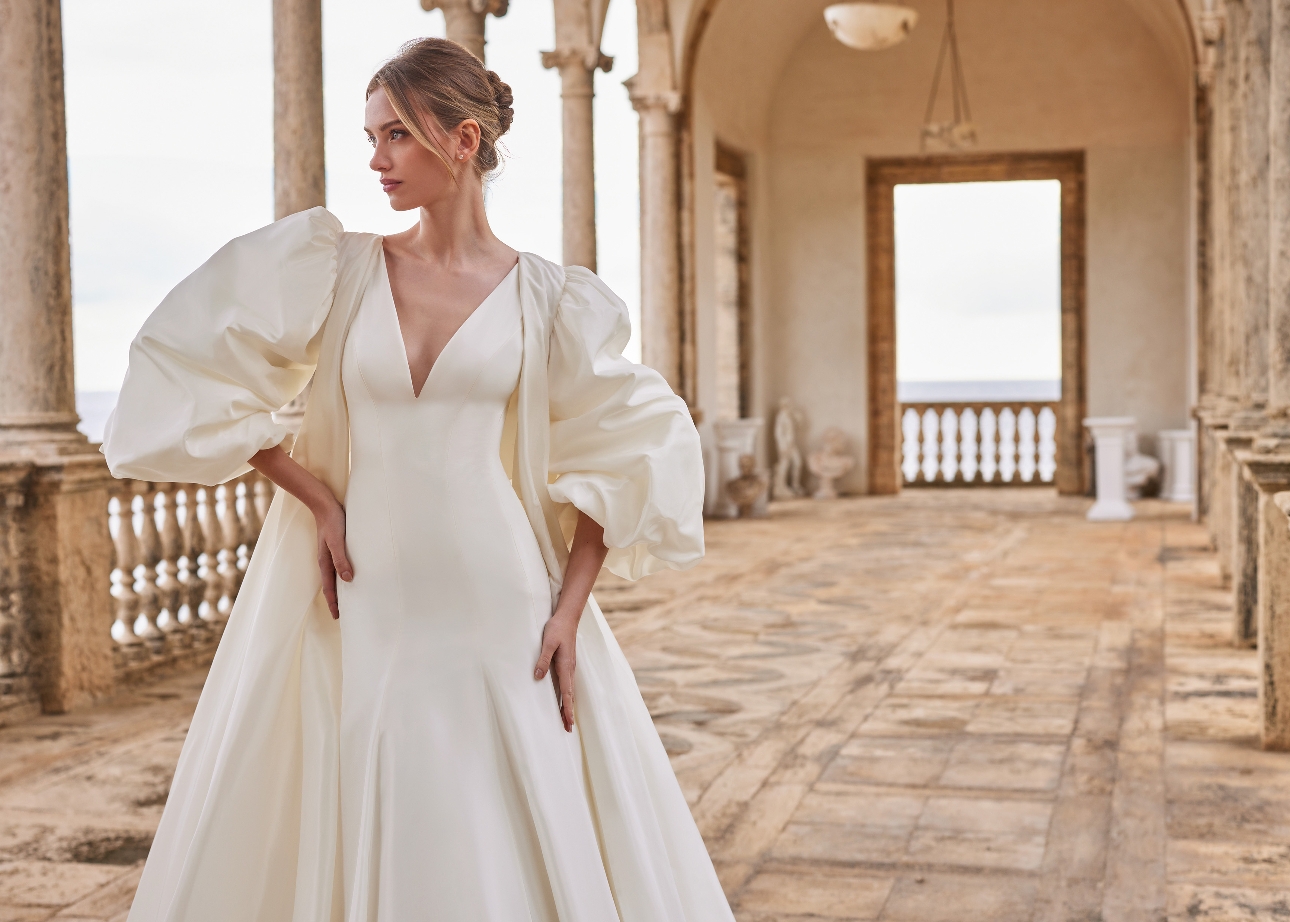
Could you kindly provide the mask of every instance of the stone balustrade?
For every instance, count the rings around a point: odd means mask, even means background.
[[[969,402],[901,403],[902,473],[905,485],[1052,484],[1055,468],[1056,401],[1016,401],[994,402]]]
[[[114,685],[134,683],[171,667],[204,664],[212,657],[255,546],[273,494],[273,484],[255,471],[213,488],[196,484],[114,480],[107,492],[106,527],[92,522],[84,531],[112,544],[104,553],[112,559],[110,584],[101,587],[111,598],[112,621],[102,624],[100,638],[81,638],[88,646],[111,652]],[[24,561],[24,548],[31,543],[21,512],[30,504],[31,464],[0,462],[0,721],[40,708],[37,669],[47,640],[39,618],[28,603],[29,561]]]
[[[239,589],[271,500],[274,485],[255,471],[216,487],[187,484],[119,480],[111,494],[108,513],[115,554],[111,591],[116,616],[110,628],[118,677],[131,678],[177,659],[193,659],[213,650]]]

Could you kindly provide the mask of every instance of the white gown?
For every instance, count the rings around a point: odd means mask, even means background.
[[[532,679],[544,625],[552,610],[551,588],[532,528],[501,464],[499,450],[507,402],[518,381],[523,348],[517,274],[514,269],[457,330],[436,361],[419,395],[415,395],[383,258],[354,319],[342,362],[342,383],[351,414],[351,472],[346,498],[347,540],[356,578],[339,586],[342,648],[341,803],[346,888],[351,922],[402,922],[423,918],[488,922],[602,922],[616,917],[588,803],[578,740],[562,728],[550,680]]]
[[[695,564],[702,556],[703,473],[698,438],[687,408],[658,374],[621,356],[629,333],[625,306],[592,273],[521,253],[518,266],[451,339],[415,399],[377,236],[347,233],[325,209],[315,207],[230,242],[171,292],[140,330],[102,449],[116,477],[215,484],[244,473],[254,452],[281,443],[287,432],[272,414],[314,380],[292,456],[346,500],[355,581],[340,587],[341,621],[331,619],[321,594],[313,516],[283,490],[275,495],[195,711],[129,918],[138,922],[734,922],[717,877],[623,654],[592,597],[578,629],[576,732],[563,733],[551,684],[531,679],[542,627],[562,582],[572,524],[580,510],[604,527],[608,568],[625,579]]]

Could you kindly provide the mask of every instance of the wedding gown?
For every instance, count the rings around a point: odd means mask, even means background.
[[[348,547],[356,576],[339,587],[343,686],[341,704],[341,808],[350,922],[403,922],[424,918],[451,920],[613,920],[616,914],[587,800],[578,739],[563,730],[550,679],[535,681],[532,674],[552,605],[550,585],[533,531],[502,467],[498,452],[507,402],[518,381],[522,350],[517,274],[514,269],[463,323],[436,361],[416,397],[383,259],[354,320],[342,362],[342,381],[351,416],[351,474],[346,498]]]
[[[581,511],[605,528],[606,568],[627,579],[701,559],[703,475],[698,438],[688,410],[658,373],[621,356],[629,334],[626,307],[593,273],[521,252],[517,266],[451,338],[415,397],[378,235],[347,233],[326,209],[313,208],[231,241],[171,292],[140,329],[102,449],[115,476],[186,483],[219,484],[248,470],[247,459],[288,434],[273,413],[314,381],[292,456],[346,502],[354,581],[339,587],[340,620],[333,620],[321,595],[313,514],[284,490],[275,494],[195,710],[129,918],[138,922],[734,922],[717,877],[626,660],[592,596],[577,630],[576,732],[564,733],[551,683],[532,680],[543,625],[560,590],[573,524]]]

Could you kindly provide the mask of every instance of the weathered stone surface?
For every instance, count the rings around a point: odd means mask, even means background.
[[[713,523],[709,558],[701,567],[629,584],[605,578],[597,591],[641,684],[740,922],[938,922],[1280,918],[1290,863],[1290,756],[1259,750],[1256,653],[1230,646],[1231,603],[1203,528],[1174,507],[1144,501],[1131,524],[1084,523],[1084,501],[1037,491],[908,491],[901,497],[774,505],[770,519]],[[38,719],[0,731],[0,920],[122,919],[139,866],[91,864],[86,859],[131,861],[155,823],[201,678],[196,672],[76,714]]]

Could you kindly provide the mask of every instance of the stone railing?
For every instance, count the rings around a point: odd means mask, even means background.
[[[172,663],[203,660],[212,654],[242,581],[272,497],[273,484],[256,472],[252,472],[217,487],[124,480],[115,482],[107,511],[115,555],[111,589],[116,617],[110,627],[118,679],[128,681]]]
[[[972,401],[901,403],[902,465],[903,480],[906,485],[1051,485],[1055,471],[1056,401]]]

